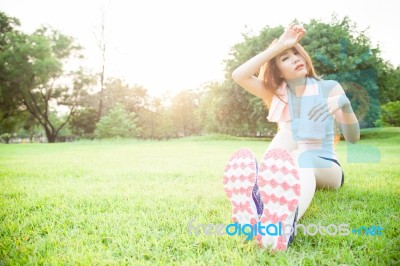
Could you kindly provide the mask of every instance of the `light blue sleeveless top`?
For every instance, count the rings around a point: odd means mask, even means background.
[[[298,142],[300,152],[309,152],[317,156],[338,159],[333,145],[334,143],[334,119],[331,115],[322,123],[319,118],[318,121],[311,121],[308,117],[308,113],[313,107],[319,103],[326,103],[322,90],[325,89],[330,89],[326,86],[332,86],[332,81],[318,80],[311,78],[307,78],[307,85],[318,85],[318,90],[311,95],[297,97],[288,87],[288,103],[291,120],[285,123],[290,123],[290,129],[292,132],[293,139]],[[289,125],[282,125],[287,128]]]

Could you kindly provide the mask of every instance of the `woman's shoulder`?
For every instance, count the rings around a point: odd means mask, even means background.
[[[329,97],[334,90],[336,91],[338,88],[337,86],[339,85],[340,87],[340,83],[338,81],[334,80],[326,80],[320,79],[319,82],[322,93],[324,97],[325,98]]]
[[[321,83],[322,89],[326,89],[330,90],[337,86],[338,84],[339,86],[339,82],[335,80],[330,80],[320,79],[319,81],[320,85]]]

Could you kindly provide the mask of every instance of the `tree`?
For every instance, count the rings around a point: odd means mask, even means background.
[[[333,16],[331,23],[324,23],[316,20],[312,20],[307,25],[308,33],[302,41],[302,45],[309,51],[316,69],[326,79],[333,79],[340,82],[351,102],[353,108],[360,123],[360,127],[374,127],[374,123],[380,116],[380,104],[378,94],[381,81],[380,76],[385,67],[385,63],[380,56],[380,52],[379,47],[373,48],[369,39],[366,34],[366,30],[362,31],[358,30],[356,24],[351,22],[347,16],[341,20]]]
[[[13,91],[8,87],[7,72],[9,67],[4,59],[5,55],[4,51],[9,45],[12,40],[12,36],[18,34],[17,28],[20,26],[20,22],[15,18],[8,17],[6,14],[0,11],[0,135],[4,134],[11,137],[12,133],[16,131],[26,119],[31,117],[25,113],[27,112],[20,107],[21,105],[13,95]],[[8,143],[9,138],[5,139]]]
[[[364,31],[358,31],[355,26],[347,16],[340,20],[333,16],[331,23],[326,23],[316,20],[312,20],[308,23],[303,23],[308,32],[301,42],[310,55],[318,74],[322,75],[326,79],[336,79],[341,83],[349,97],[357,116],[362,118],[359,123],[363,127],[373,127],[375,122],[380,116],[380,106],[378,98],[378,88],[381,81],[380,76],[385,65],[380,56],[380,48],[372,48],[369,39]],[[279,37],[283,31],[283,26],[272,28],[267,26],[256,35],[243,34],[244,41],[234,45],[231,50],[230,56],[225,62],[225,82],[214,92],[215,96],[211,98],[216,109],[215,113],[220,115],[220,121],[224,127],[224,131],[247,135],[255,134],[259,131],[264,134],[272,128],[266,120],[266,112],[261,99],[256,98],[232,81],[231,74],[237,67],[266,48],[274,39]]]
[[[209,83],[207,90],[207,94],[202,102],[202,117],[208,117],[207,121],[207,130],[219,133],[241,136],[267,136],[272,134],[276,130],[276,126],[266,120],[266,107],[264,102],[250,94],[232,80],[231,74],[239,65],[243,63],[251,57],[264,50],[267,44],[280,35],[283,29],[282,27],[272,28],[267,27],[257,36],[253,37],[248,34],[243,35],[244,41],[233,46],[230,53],[230,58],[225,61],[225,81],[221,83]]]
[[[146,89],[138,85],[130,86],[122,80],[117,78],[109,78],[105,83],[105,87],[103,93],[103,110],[106,114],[110,109],[114,107],[115,103],[120,103],[130,112],[136,113],[138,115],[142,110],[147,108],[149,97]]]
[[[146,114],[149,110],[149,97],[146,89],[141,86],[137,85],[131,86],[120,79],[116,78],[110,78],[106,80],[104,90],[102,94],[103,96],[103,112],[106,113],[115,106],[116,102],[122,104],[127,112],[131,113],[137,117],[137,126],[143,129],[150,126],[147,120]],[[143,133],[145,131],[140,131]]]
[[[139,119],[141,122],[141,128],[143,129],[140,135],[141,138],[160,139],[170,138],[176,135],[176,131],[173,126],[172,121],[172,114],[171,109],[166,107],[165,102],[169,100],[164,96],[160,97],[153,97],[149,99],[148,104],[146,108],[141,110],[139,114]]]
[[[381,103],[382,104],[386,104],[390,102],[396,101],[400,101],[400,67],[394,68],[390,65],[386,65],[388,66],[382,72],[380,79],[381,80],[379,94],[379,99]]]
[[[264,109],[263,103],[256,98],[251,96],[231,80],[226,80],[223,82],[210,82],[204,85],[201,92],[198,97],[199,99],[199,107],[196,115],[203,130],[208,133],[215,133],[237,135],[243,136],[256,135],[262,131],[261,127],[263,123],[257,125],[257,119],[253,119],[253,107]],[[265,118],[264,112],[261,112],[262,116]],[[257,101],[256,103],[251,101]]]
[[[173,124],[177,134],[180,136],[189,136],[193,134],[199,134],[201,130],[198,118],[196,115],[197,110],[199,105],[198,100],[198,95],[196,92],[189,90],[184,90],[177,94],[172,100],[172,105],[171,107]]]
[[[32,34],[28,35],[17,31],[9,31],[4,34],[6,40],[3,44],[0,54],[0,65],[5,66],[1,69],[2,73],[0,83],[1,92],[2,96],[6,95],[13,104],[10,109],[17,110],[26,110],[39,122],[44,129],[49,143],[55,142],[57,135],[60,131],[67,123],[76,106],[77,101],[81,94],[90,83],[81,70],[67,73],[63,68],[63,64],[75,56],[79,56],[78,52],[80,47],[74,44],[74,40],[70,37],[63,35],[57,31],[46,27],[41,27]],[[57,127],[50,117],[51,112],[59,109],[62,105],[69,110],[64,121]]]
[[[98,117],[97,121],[98,120],[102,117],[103,111],[104,92],[105,84],[104,86],[105,80],[105,75],[106,57],[106,53],[108,45],[107,46],[106,25],[107,27],[106,20],[106,13],[104,5],[101,9],[101,13],[100,32],[99,36],[95,36],[96,38],[97,44],[100,51],[101,57],[101,63],[99,77],[100,75],[100,87],[99,98]]]
[[[386,104],[382,106],[382,119],[383,125],[400,126],[400,115],[399,117],[400,111],[400,101],[394,101],[392,102],[386,103]]]
[[[69,123],[72,133],[80,137],[85,137],[92,138],[95,130],[98,117],[97,109],[95,109],[88,107],[90,108],[82,108],[78,110],[72,115]]]
[[[140,132],[140,128],[136,127],[137,119],[135,115],[127,112],[123,105],[118,102],[107,114],[100,119],[96,126],[95,135],[101,138],[114,138],[118,137],[127,138],[132,138],[138,136]]]

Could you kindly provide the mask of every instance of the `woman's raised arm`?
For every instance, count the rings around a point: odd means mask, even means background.
[[[264,81],[257,78],[253,75],[258,72],[262,65],[263,65],[267,62],[286,50],[296,45],[305,34],[307,32],[301,26],[295,25],[290,25],[280,37],[278,41],[273,45],[264,51],[258,54],[244,63],[234,70],[232,74],[232,78],[241,86],[250,93],[254,95],[270,102],[272,98],[273,94],[266,89],[264,85]]]
[[[269,102],[271,102],[272,97],[272,93],[265,88],[264,81],[257,78],[254,75],[265,63],[281,53],[286,49],[283,46],[275,45],[253,57],[233,71],[232,78],[241,86],[246,90],[252,94]]]

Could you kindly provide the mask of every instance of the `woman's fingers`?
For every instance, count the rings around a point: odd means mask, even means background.
[[[305,29],[302,27],[298,25],[297,25],[295,26],[294,26],[292,30],[296,33],[296,41],[298,42],[303,38],[306,33]]]
[[[292,24],[294,23],[290,24],[289,28],[294,30],[297,31],[302,31],[306,32],[306,31],[303,26],[298,24]]]
[[[306,33],[302,31],[298,33],[296,37],[297,37],[297,42],[299,42],[305,34]]]
[[[316,121],[319,119],[324,112],[324,110],[322,110],[318,112],[310,119],[315,122]]]
[[[290,23],[292,24],[288,24],[290,25],[286,27],[285,31],[289,31],[289,30],[293,29],[293,23]]]
[[[308,116],[311,117],[321,110],[323,107],[323,103],[320,103],[316,105],[309,111]]]
[[[334,99],[329,99],[328,102],[324,101],[321,102],[316,105],[311,109],[307,115],[308,115],[308,117],[311,121],[315,121],[320,120],[321,122],[325,121],[328,117],[334,115],[337,110],[340,109]]]
[[[321,121],[322,122],[324,122],[331,114],[328,112],[327,112],[322,116]]]
[[[290,48],[292,47],[302,39],[305,34],[305,31],[301,26],[291,23],[285,30],[283,34],[280,37],[278,41],[282,41],[280,42],[286,47]]]
[[[310,120],[315,121],[322,117],[322,120],[324,120],[327,118],[324,116],[329,116],[330,114],[330,110],[329,110],[327,105],[322,103],[321,103],[317,105],[309,112],[309,114],[308,115]]]

